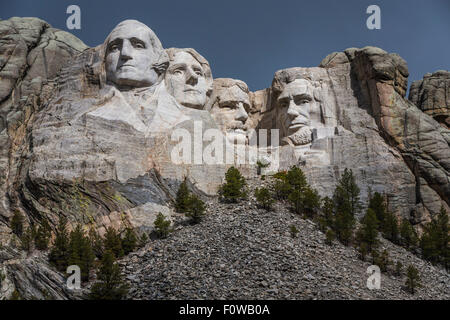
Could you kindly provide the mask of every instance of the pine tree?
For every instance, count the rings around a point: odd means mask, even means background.
[[[104,236],[103,243],[104,251],[111,251],[114,255],[115,257],[120,258],[124,255],[124,252],[122,246],[122,242],[119,233],[112,227],[108,227]]]
[[[394,243],[398,243],[399,234],[399,230],[398,221],[396,215],[391,212],[387,211],[385,216],[382,233],[383,233],[383,237],[389,240]]]
[[[369,203],[368,208],[372,209],[375,212],[377,220],[379,221],[379,230],[382,230],[383,228],[384,223],[386,214],[386,209],[384,200],[383,196],[379,193],[375,192],[373,196],[369,198]]]
[[[126,255],[135,250],[137,245],[137,240],[138,240],[136,235],[132,228],[126,228],[124,237],[122,240],[122,247],[125,255]]]
[[[303,210],[306,216],[310,218],[313,218],[316,214],[320,208],[320,202],[321,200],[317,190],[314,189],[308,186],[309,187],[306,187],[303,193]]]
[[[361,222],[361,226],[358,232],[358,241],[366,243],[368,252],[371,252],[373,248],[377,248],[378,242],[377,238],[378,236],[378,222],[374,209],[368,208],[366,213],[364,217],[362,218]]]
[[[326,233],[326,239],[325,241],[327,245],[332,245],[335,238],[335,232],[333,230],[329,229]]]
[[[238,169],[234,167],[230,167],[227,171],[225,175],[225,182],[219,189],[219,194],[224,201],[237,203],[239,199],[245,198],[247,194],[245,188],[246,184],[245,179],[241,174]]]
[[[139,239],[139,243],[138,244],[139,248],[141,248],[145,246],[148,241],[148,236],[144,231]]]
[[[113,252],[107,250],[102,258],[100,270],[98,276],[99,281],[94,284],[91,289],[91,292],[89,296],[90,300],[121,300],[125,298],[127,294],[128,290],[127,285],[123,282],[119,266],[114,261],[115,258]]]
[[[384,249],[380,256],[379,254],[378,260],[376,264],[380,267],[380,269],[382,272],[386,272],[388,270],[388,266],[392,263],[391,262],[389,259],[389,254],[387,250],[388,249]]]
[[[334,204],[337,212],[345,212],[349,213],[353,216],[360,210],[361,206],[359,197],[360,191],[359,187],[356,183],[352,170],[345,168],[344,172],[341,177],[335,190],[333,197]]]
[[[34,238],[33,237],[33,231],[31,227],[29,227],[22,233],[21,240],[21,246],[22,250],[24,250],[28,252],[31,252]]]
[[[200,222],[204,216],[205,214],[205,203],[194,194],[190,194],[192,195],[189,195],[187,211],[186,216],[190,217],[193,223],[195,224]]]
[[[449,264],[449,242],[448,223],[449,219],[444,207],[441,207],[440,213],[435,217],[433,217],[432,221],[426,224],[424,228],[424,232],[421,239],[420,244],[422,250],[422,254],[423,258],[433,263],[442,263],[448,270]]]
[[[401,243],[404,246],[408,249],[413,248],[417,245],[418,239],[417,233],[411,224],[407,219],[403,219],[401,223],[400,229],[400,233]]]
[[[348,245],[351,241],[353,236],[353,232],[355,224],[355,219],[353,215],[348,211],[342,211],[336,213],[334,221],[334,229],[339,240],[341,242],[345,245]]]
[[[92,268],[95,257],[92,249],[90,241],[85,235],[80,225],[76,225],[78,226],[70,233],[69,252],[69,256],[68,265],[76,265],[80,267],[81,273],[81,277],[83,281],[87,281],[89,278],[89,273]]]
[[[35,245],[38,250],[47,250],[48,248],[49,242],[51,235],[51,228],[47,219],[45,218],[44,218],[41,223],[37,230],[35,238]]]
[[[159,238],[166,238],[171,231],[170,224],[171,226],[171,222],[170,221],[165,219],[165,217],[162,213],[158,213],[157,217],[154,223],[155,231]]]
[[[287,199],[291,191],[291,187],[288,182],[284,179],[277,179],[274,184],[273,186],[273,190],[276,198],[279,200],[283,200]]]
[[[268,211],[271,210],[274,200],[270,192],[267,188],[261,187],[263,188],[257,188],[254,192],[255,197],[257,202],[258,202],[258,205]]]
[[[400,276],[401,275],[403,266],[401,262],[399,261],[397,261],[395,270],[395,274],[396,276]]]
[[[56,234],[54,244],[49,254],[49,260],[59,271],[64,272],[66,271],[69,261],[69,238],[67,228],[67,219],[64,217],[60,217],[58,225],[56,229]]]
[[[366,257],[368,253],[368,249],[367,244],[366,242],[361,242],[360,241],[358,250],[360,255],[361,256],[359,256],[362,261],[365,261]]]
[[[187,186],[187,180],[186,177],[182,183],[181,183],[177,192],[176,199],[175,207],[176,211],[180,213],[184,213],[187,212],[188,207],[189,195],[189,190]]]
[[[98,258],[101,259],[103,255],[103,240],[102,238],[94,228],[95,227],[91,227],[89,231],[89,238],[94,255]]]
[[[296,226],[292,224],[291,226],[290,224],[290,233],[292,238],[296,238],[299,232],[299,231],[296,227]]]
[[[10,222],[10,227],[14,234],[15,234],[19,237],[22,235],[23,231],[23,220],[24,220],[23,216],[20,211],[16,210],[13,215]]]
[[[322,199],[322,210],[325,220],[326,223],[328,227],[333,227],[334,221],[333,216],[334,208],[334,204],[333,200],[329,197],[328,196]]]
[[[406,287],[411,294],[415,293],[416,288],[421,287],[421,281],[420,276],[418,271],[413,265],[409,265],[407,269],[407,277],[406,284],[405,282]]]

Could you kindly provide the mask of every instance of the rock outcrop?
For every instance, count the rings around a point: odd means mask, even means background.
[[[275,72],[271,88],[250,92],[243,81],[231,79],[213,79],[208,61],[193,49],[164,49],[156,35],[146,26],[134,20],[128,20],[118,25],[101,45],[90,49],[74,36],[53,28],[43,21],[33,18],[13,18],[0,22],[0,243],[7,248],[15,248],[9,222],[14,210],[24,214],[26,225],[37,225],[46,218],[54,228],[62,215],[73,225],[79,223],[86,229],[95,229],[102,233],[108,225],[120,230],[129,225],[143,233],[152,231],[155,217],[160,212],[174,220],[179,218],[172,208],[178,185],[187,177],[190,189],[206,200],[215,195],[228,167],[235,164],[249,179],[257,174],[255,160],[262,154],[271,156],[266,172],[286,169],[293,165],[300,166],[306,174],[310,183],[322,196],[331,195],[344,168],[352,168],[361,189],[361,200],[366,204],[370,191],[384,193],[390,210],[414,223],[418,229],[444,206],[448,210],[450,203],[450,132],[448,128],[448,72],[440,71],[412,85],[409,101],[405,99],[408,77],[407,63],[399,56],[374,47],[352,48],[327,56],[318,67],[285,69]],[[42,257],[27,257],[15,249],[4,252],[0,250],[5,280],[0,292],[5,298],[14,288],[27,297],[45,298],[46,294],[59,299],[74,298],[64,288],[64,278],[50,268]],[[268,141],[250,135],[254,130],[268,132]],[[153,55],[143,56],[141,49],[154,45]],[[244,163],[239,162],[239,152],[244,152]],[[121,52],[125,46],[129,51],[126,55]],[[34,273],[40,275],[36,280],[30,275]],[[143,37],[137,45],[136,36]]]
[[[426,74],[422,80],[414,81],[411,85],[409,95],[409,100],[419,107],[422,111],[431,116],[448,130],[450,127],[450,71],[440,70],[435,72]]]

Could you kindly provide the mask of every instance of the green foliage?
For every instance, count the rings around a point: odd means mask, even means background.
[[[379,229],[382,230],[383,228],[384,223],[386,214],[386,209],[385,202],[383,197],[380,193],[376,192],[375,193],[369,200],[368,208],[372,209],[375,213],[376,217],[379,222]]]
[[[234,167],[230,167],[227,171],[225,175],[225,182],[219,189],[219,195],[223,201],[237,203],[241,198],[246,198],[247,194],[245,188],[246,184],[245,179],[241,174],[238,169]]]
[[[135,250],[137,246],[137,242],[138,240],[136,235],[132,228],[126,228],[125,234],[122,240],[122,247],[125,255],[126,255]]]
[[[17,290],[14,290],[9,299],[10,300],[23,300],[22,296],[20,294]]]
[[[358,241],[366,244],[366,248],[368,252],[377,247],[378,243],[377,236],[378,238],[378,223],[379,223],[374,210],[370,208],[368,208],[366,213],[364,217],[362,218],[361,222],[361,226],[358,231],[357,234]]]
[[[24,218],[20,211],[16,210],[10,221],[10,227],[14,234],[15,234],[19,237],[22,235],[23,231],[23,224]]]
[[[180,213],[184,213],[187,212],[188,208],[189,196],[189,190],[187,186],[187,180],[186,177],[182,183],[181,183],[177,192],[176,199],[175,207],[176,211]]]
[[[287,177],[287,171],[281,171],[276,173],[272,176],[275,178],[281,180],[286,181]]]
[[[104,251],[111,251],[114,255],[115,257],[119,258],[123,256],[124,255],[124,251],[122,247],[122,242],[119,234],[114,228],[110,227],[108,227],[104,236],[103,243]]]
[[[407,219],[403,219],[401,223],[400,230],[400,238],[401,244],[407,248],[407,249],[416,247],[418,242],[418,238],[417,234],[415,230],[411,224]]]
[[[25,231],[20,238],[21,240],[21,249],[26,251],[29,252],[32,250],[33,243],[34,239],[34,233],[32,228],[30,227],[28,227]]]
[[[359,187],[356,183],[352,170],[345,168],[344,172],[341,177],[336,188],[333,196],[333,200],[335,205],[336,212],[350,213],[353,216],[360,210],[361,206],[359,197],[360,191]]]
[[[330,229],[326,232],[326,237],[325,241],[327,245],[332,245],[334,240],[336,236],[334,231]]]
[[[401,275],[403,266],[401,262],[399,261],[397,261],[395,269],[395,275],[399,276]]]
[[[113,252],[107,250],[102,258],[100,270],[97,277],[99,281],[94,284],[91,289],[91,292],[89,296],[90,300],[121,300],[125,298],[127,294],[128,290],[127,285],[123,282],[119,266],[114,262],[115,258]]]
[[[382,272],[386,272],[388,268],[388,267],[391,263],[391,261],[389,259],[389,254],[387,250],[385,248],[381,254],[377,255],[376,256],[374,263],[374,264],[379,266],[379,267]]]
[[[170,224],[171,226],[171,222],[170,221],[165,219],[165,217],[162,213],[158,213],[157,217],[154,223],[155,229],[156,232],[159,238],[166,238],[171,231]]]
[[[36,232],[35,239],[35,245],[38,250],[47,250],[48,248],[49,242],[51,235],[51,228],[49,224],[47,219],[44,218],[41,223]]]
[[[303,191],[308,185],[306,178],[303,172],[300,168],[294,166],[293,165],[287,173],[286,178],[287,183],[291,186],[291,188],[296,190]]]
[[[196,224],[200,222],[204,216],[205,214],[205,205],[203,201],[194,194],[190,194],[192,195],[189,195],[188,203],[186,216],[190,217],[192,222]]]
[[[394,243],[398,243],[399,234],[399,230],[398,221],[396,215],[391,212],[387,211],[385,215],[382,232],[383,233],[383,237],[389,240]]]
[[[408,291],[412,294],[414,294],[416,289],[417,288],[421,287],[421,281],[420,277],[419,272],[413,265],[409,265],[407,269],[407,278],[405,284]]]
[[[263,188],[256,188],[255,192],[254,193],[256,200],[258,203],[258,205],[267,210],[271,210],[274,200],[270,192],[267,188],[261,187]]]
[[[296,238],[299,232],[299,231],[296,227],[296,226],[292,224],[291,226],[290,224],[290,233],[292,238]]]
[[[306,216],[311,218],[316,214],[320,207],[320,202],[321,200],[317,190],[314,189],[308,186],[309,187],[306,187],[303,193],[303,212],[304,212]]]
[[[351,241],[353,236],[353,232],[355,223],[355,219],[353,215],[348,211],[342,211],[336,213],[334,221],[334,229],[339,240],[341,242],[347,246]]]
[[[442,263],[447,270],[450,266],[449,232],[449,217],[444,207],[442,205],[440,212],[437,217],[433,217],[432,221],[425,225],[423,233],[420,242],[423,258],[433,263]]]
[[[86,237],[80,225],[77,225],[75,229],[70,233],[69,254],[68,265],[76,265],[80,267],[81,273],[81,279],[86,282],[89,278],[89,273],[92,268],[95,257],[92,249],[90,239]]]
[[[334,204],[333,200],[329,197],[328,196],[322,199],[322,211],[326,224],[328,227],[332,227],[334,223],[333,213],[334,211]]]
[[[94,228],[92,226],[89,231],[89,238],[94,255],[98,258],[101,259],[103,255],[103,240],[102,238]]]
[[[284,200],[288,198],[291,191],[291,187],[287,181],[285,180],[283,180],[277,179],[274,184],[273,186],[273,190],[276,198],[279,200]]]
[[[60,272],[65,272],[67,268],[70,256],[69,247],[69,238],[67,228],[67,219],[64,217],[60,217],[58,225],[56,229],[56,234],[53,246],[49,254],[49,259],[50,263],[54,265]]]
[[[149,239],[148,235],[144,232],[139,239],[138,246],[141,248],[145,246]]]
[[[358,251],[360,256],[359,256],[362,261],[365,261],[366,257],[368,253],[368,247],[366,242],[360,242],[359,244]]]

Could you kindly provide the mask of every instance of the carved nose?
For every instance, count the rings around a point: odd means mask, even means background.
[[[187,72],[187,78],[186,83],[192,85],[196,85],[198,82],[198,77],[195,73],[188,69]]]
[[[127,60],[132,59],[132,53],[131,55],[132,48],[130,43],[128,42],[130,41],[124,41],[122,45],[120,58],[124,60]]]
[[[287,112],[287,113],[290,118],[294,118],[298,116],[299,116],[299,112],[298,107],[294,102],[293,100],[290,100],[289,105]]]
[[[235,119],[244,123],[245,123],[248,118],[248,115],[246,111],[245,110],[243,103],[239,103],[237,112],[235,118]]]

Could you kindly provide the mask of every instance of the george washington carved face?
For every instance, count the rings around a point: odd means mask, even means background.
[[[114,84],[119,88],[148,87],[152,86],[157,83],[164,65],[167,66],[167,57],[159,40],[150,28],[143,24],[135,20],[126,20],[117,25],[105,41],[105,65],[107,81]]]

